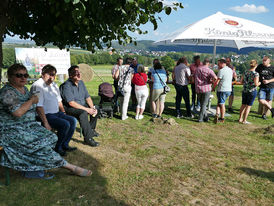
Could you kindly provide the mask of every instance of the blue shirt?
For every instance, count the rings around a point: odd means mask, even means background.
[[[85,86],[83,81],[81,79],[78,83],[78,86],[69,79],[63,83],[60,87],[60,91],[62,99],[63,104],[68,107],[70,107],[68,103],[72,101],[74,101],[83,106],[86,104],[86,98],[90,97],[90,96]]]
[[[132,63],[130,66],[130,67],[134,69],[134,73],[138,73],[137,70],[137,69],[139,65],[138,63],[135,67]]]
[[[153,70],[152,72],[152,76],[154,80],[153,87],[153,89],[161,89],[166,85],[167,77],[166,71],[164,69],[161,69],[157,70]],[[160,75],[161,81],[159,78]],[[157,74],[158,72],[158,76]]]

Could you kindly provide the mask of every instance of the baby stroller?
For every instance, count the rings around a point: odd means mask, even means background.
[[[98,90],[98,95],[99,95],[101,99],[100,100],[99,106],[100,110],[100,117],[103,118],[111,118],[113,117],[114,103],[114,94],[112,86],[110,83],[105,82],[101,84],[100,83]]]

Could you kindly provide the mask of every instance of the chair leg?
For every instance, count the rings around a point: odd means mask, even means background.
[[[10,183],[10,179],[9,168],[5,168],[6,181],[6,185],[7,187]]]

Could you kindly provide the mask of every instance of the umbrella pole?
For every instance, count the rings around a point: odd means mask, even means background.
[[[216,56],[216,49],[217,39],[215,39],[214,42],[213,55],[213,61],[212,59],[213,68],[214,70]]]

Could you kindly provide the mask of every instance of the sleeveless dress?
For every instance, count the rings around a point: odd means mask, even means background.
[[[20,171],[38,171],[61,167],[67,163],[60,155],[53,150],[56,144],[58,137],[52,132],[43,127],[37,122],[35,120],[36,105],[32,105],[26,113],[20,117],[16,117],[12,115],[13,112],[20,108],[20,106],[30,98],[30,93],[25,86],[25,94],[23,94],[8,84],[0,89],[0,146],[2,146],[4,150],[1,156],[0,165]]]

